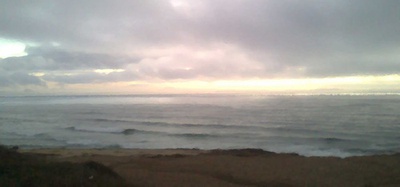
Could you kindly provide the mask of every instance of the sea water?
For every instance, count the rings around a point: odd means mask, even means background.
[[[244,148],[259,148],[270,151],[292,153],[308,156],[337,156],[344,157],[358,155],[387,154],[400,152],[400,95],[339,95],[279,96],[251,95],[126,95],[124,96],[43,96],[21,97],[0,97],[0,144],[15,145],[25,148],[143,148],[147,149],[170,148],[229,149]]]

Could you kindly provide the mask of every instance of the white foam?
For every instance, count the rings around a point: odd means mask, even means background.
[[[339,149],[329,148],[322,148],[309,145],[290,145],[284,146],[280,145],[282,146],[275,146],[267,148],[268,151],[271,151],[279,153],[296,153],[300,155],[309,157],[312,156],[324,157],[331,156],[340,157],[342,158],[359,155],[353,153],[347,152]]]

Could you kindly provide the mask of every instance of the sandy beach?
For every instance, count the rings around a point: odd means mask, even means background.
[[[77,162],[96,161],[109,167],[125,179],[128,184],[132,186],[256,186],[340,186],[360,186],[364,187],[371,186],[400,186],[400,155],[365,156],[344,158],[330,157],[305,157],[294,154],[280,154],[254,149],[232,150],[208,150],[186,149],[162,149],[158,150],[136,149],[38,149],[36,150],[20,150],[20,152],[45,155],[49,160]]]

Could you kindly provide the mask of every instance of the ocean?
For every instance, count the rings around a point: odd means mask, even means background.
[[[295,153],[306,156],[333,156],[346,157],[351,156],[400,153],[400,95],[296,95],[292,96],[244,95],[205,95],[135,95],[113,96],[40,96],[18,97],[0,97],[0,144],[18,146],[22,148],[136,148],[152,149],[173,148],[222,149],[257,148],[280,153]]]

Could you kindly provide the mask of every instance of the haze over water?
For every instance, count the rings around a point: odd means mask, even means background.
[[[349,156],[394,153],[400,151],[400,96],[366,95],[352,96],[348,95],[334,96],[323,95],[297,96],[270,96],[260,95],[256,96],[236,95],[128,95],[124,96],[47,96],[25,97],[0,97],[0,144],[17,145],[24,148],[111,148],[142,148],[146,149],[161,148],[189,148],[212,149],[257,148],[278,152],[291,152],[309,156]]]

